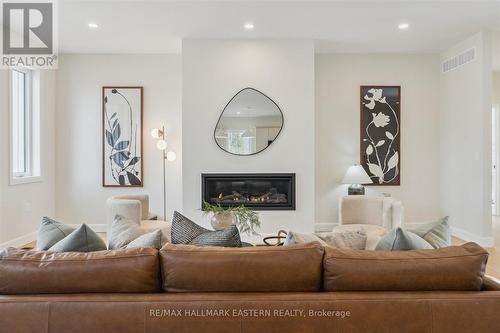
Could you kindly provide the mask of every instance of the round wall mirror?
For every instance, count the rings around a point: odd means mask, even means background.
[[[245,88],[238,92],[227,104],[221,114],[217,123],[214,134],[215,140],[218,146],[226,152],[236,155],[251,155],[256,154],[264,150],[274,142],[282,130],[284,120],[282,111],[273,100],[258,90],[251,88]]]

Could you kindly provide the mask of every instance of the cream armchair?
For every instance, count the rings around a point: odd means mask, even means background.
[[[367,235],[367,239],[366,250],[373,250],[376,246],[379,240],[391,229],[403,226],[403,207],[401,201],[390,197],[375,196],[355,195],[342,197],[339,203],[339,226],[335,227],[335,231],[350,230],[356,230],[363,229]]]
[[[164,221],[152,219],[153,217],[149,211],[149,195],[122,195],[120,196],[115,196],[108,199],[106,203],[107,217],[107,230],[109,235],[113,221],[116,215],[121,215],[126,218],[130,219],[140,225],[147,232],[161,229],[163,237],[165,237],[169,243],[171,239],[171,223]]]

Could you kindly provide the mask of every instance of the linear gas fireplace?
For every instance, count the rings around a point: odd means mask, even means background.
[[[229,174],[202,174],[202,207],[204,202],[221,205],[223,207],[232,207],[241,205],[258,210],[295,210],[295,173],[249,174],[241,174],[231,173]]]

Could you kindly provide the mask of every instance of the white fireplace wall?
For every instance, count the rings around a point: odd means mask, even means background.
[[[205,40],[189,39],[183,41],[183,97],[182,131],[183,151],[183,213],[209,227],[208,218],[203,218],[201,210],[201,173],[287,173],[292,172],[296,173],[297,211],[260,211],[262,226],[260,230],[262,234],[274,233],[282,228],[293,230],[312,231],[314,227],[315,175],[314,158],[314,47],[312,41],[292,40]],[[256,88],[272,98],[282,109],[284,116],[284,128],[275,142],[263,152],[252,156],[235,156],[222,151],[216,144],[213,137],[213,132],[219,116],[227,102],[240,90],[246,87]]]

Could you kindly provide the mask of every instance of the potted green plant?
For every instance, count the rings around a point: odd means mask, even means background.
[[[250,235],[258,235],[255,229],[260,227],[260,222],[258,214],[253,210],[242,205],[234,207],[225,208],[217,204],[211,204],[204,201],[204,214],[212,213],[211,224],[215,230],[221,230],[226,228],[233,224],[237,225],[240,233]]]

